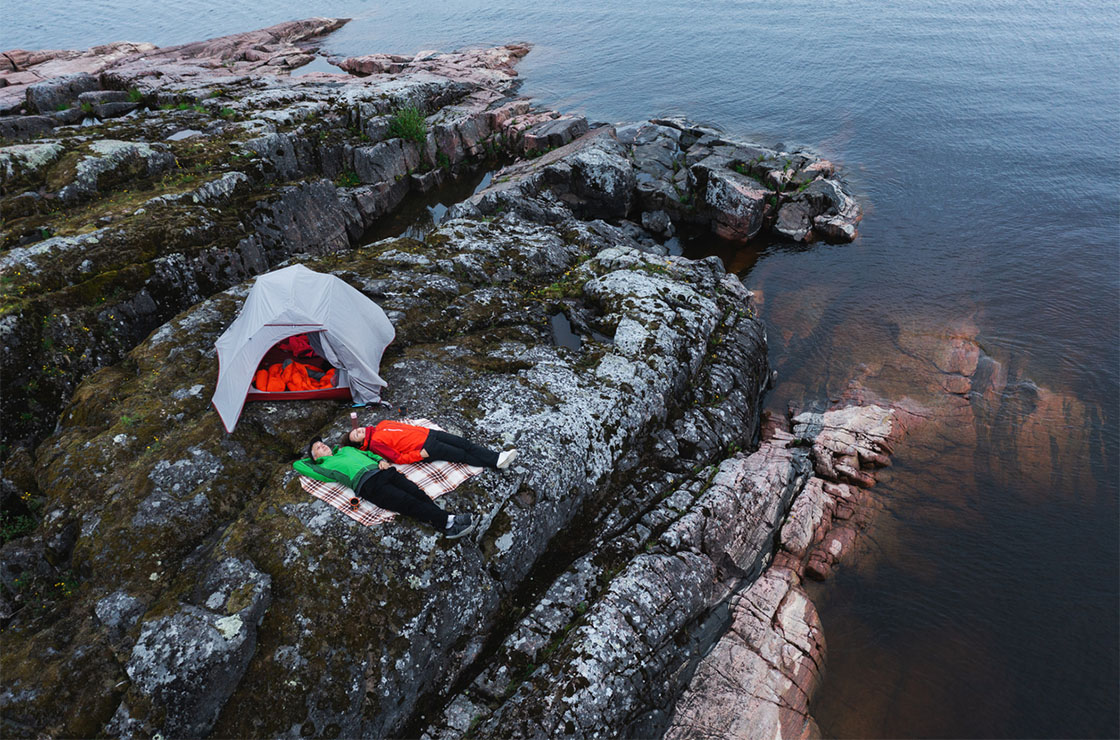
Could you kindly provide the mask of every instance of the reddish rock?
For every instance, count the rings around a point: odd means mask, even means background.
[[[768,441],[780,435],[784,435],[784,439],[790,439],[789,428],[789,422],[785,417],[768,411],[763,411],[760,423],[760,441]]]
[[[793,241],[802,242],[808,241],[812,233],[813,223],[810,209],[807,204],[800,202],[789,202],[782,205],[778,213],[778,218],[773,230]]]
[[[50,103],[29,96],[28,86],[70,76],[101,77],[101,82],[123,89],[140,85],[146,76],[158,74],[164,82],[201,76],[225,76],[242,75],[263,66],[275,72],[300,66],[313,59],[307,52],[316,48],[310,41],[341,27],[348,19],[312,18],[278,24],[265,29],[163,48],[146,43],[121,42],[93,47],[87,50],[9,51],[0,54],[0,113],[13,112],[26,104],[32,108]],[[95,81],[94,86],[75,91],[72,97],[98,86]]]
[[[814,551],[808,559],[804,567],[804,572],[805,576],[818,581],[826,580],[832,573],[833,560],[823,551]]]
[[[498,47],[443,54],[423,51],[413,56],[389,54],[374,54],[348,58],[338,63],[343,70],[359,75],[396,74],[405,71],[426,71],[453,78],[468,67],[480,70],[491,70],[496,73],[510,77],[518,75],[513,66],[532,49],[530,44],[519,43]]]
[[[779,540],[782,549],[800,560],[809,552],[814,542],[814,535],[826,527],[833,510],[833,499],[822,490],[822,479],[815,477],[809,479],[803,490],[794,501],[786,522],[780,531]]]
[[[36,51],[12,50],[0,54],[0,60],[6,60],[5,64],[0,64],[0,113],[9,113],[25,106],[27,87],[32,84],[70,75],[97,75],[126,57],[156,49],[155,45],[120,42],[93,47],[85,51],[73,50],[54,50]]]
[[[1104,456],[1103,442],[1093,433],[1094,421],[1086,406],[1071,392],[1059,392],[1037,385],[1028,378],[1010,373],[1005,364],[983,352],[979,340],[979,328],[972,317],[962,317],[939,324],[902,320],[895,339],[902,352],[865,362],[842,396],[845,401],[864,404],[877,403],[891,406],[899,434],[906,437],[906,455],[911,466],[941,471],[941,477],[960,482],[941,496],[956,494],[961,498],[944,502],[968,508],[968,499],[976,494],[978,481],[995,482],[1025,496],[1081,495],[1101,489],[1088,465],[1069,463]],[[875,345],[856,329],[841,328],[836,335],[851,337],[851,345],[833,350],[861,360],[866,348]],[[978,458],[976,450],[988,451]]]
[[[665,737],[671,740],[700,737],[721,738],[819,738],[820,731],[808,711],[808,702],[820,679],[825,650],[824,636],[816,610],[800,586],[798,577],[790,570],[774,565],[746,590],[731,600],[732,626],[700,663],[691,684],[679,701]]]

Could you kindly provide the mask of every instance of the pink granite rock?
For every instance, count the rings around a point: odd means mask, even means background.
[[[801,588],[796,573],[774,565],[749,588],[731,599],[732,626],[701,662],[690,685],[678,703],[665,738],[675,740],[690,738],[819,738],[821,732],[808,712],[808,702],[821,676],[825,650],[824,636],[816,609]]]
[[[520,43],[485,49],[477,49],[445,54],[421,52],[413,56],[389,54],[374,54],[348,58],[338,63],[343,70],[357,75],[396,74],[405,71],[425,71],[440,75],[453,77],[466,69],[489,70],[507,76],[516,76],[515,63],[531,51],[531,44]]]
[[[29,51],[17,49],[0,53],[0,114],[15,112],[26,105],[27,86],[56,78],[71,75],[97,75],[122,59],[132,55],[157,49],[154,45],[145,43],[120,42],[92,47],[87,50],[53,50]]]
[[[145,77],[156,76],[177,79],[200,76],[226,76],[241,75],[264,66],[275,72],[304,65],[313,58],[308,52],[316,48],[312,40],[341,27],[348,19],[311,18],[278,24],[264,29],[162,48],[146,43],[121,42],[93,47],[87,50],[9,51],[0,54],[0,113],[12,112],[24,105],[28,85],[72,75],[87,75],[100,78],[100,82],[121,89],[142,85]]]

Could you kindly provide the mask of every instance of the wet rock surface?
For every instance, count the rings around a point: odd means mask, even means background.
[[[3,339],[5,445],[4,501],[36,501],[39,526],[0,549],[5,649],[0,661],[0,715],[6,736],[543,736],[661,735],[703,704],[701,649],[742,613],[766,613],[790,629],[753,647],[757,653],[818,644],[819,629],[796,595],[797,579],[836,564],[827,524],[844,520],[845,489],[859,488],[887,450],[850,417],[803,416],[791,430],[759,433],[761,398],[770,380],[764,331],[750,292],[713,257],[695,261],[667,255],[661,240],[683,224],[742,241],[769,228],[796,239],[853,237],[860,213],[827,161],[733,141],[713,130],[673,119],[599,128],[517,98],[513,67],[525,44],[452,54],[376,55],[336,61],[342,72],[289,77],[285,72],[311,59],[317,37],[343,21],[313,19],[170,49],[115,45],[85,52],[8,52],[9,123],[71,96],[80,107],[137,106],[82,128],[50,117],[47,137],[0,148],[5,232]],[[426,417],[485,445],[522,451],[511,472],[481,474],[440,501],[481,521],[474,535],[452,543],[408,519],[365,529],[303,492],[289,466],[315,434],[335,439],[349,428],[348,407],[325,402],[250,403],[234,435],[225,435],[208,401],[217,370],[212,345],[238,312],[253,276],[294,260],[343,278],[383,306],[398,332],[381,365],[390,407],[362,409],[362,423],[403,415]],[[364,243],[363,233],[407,197],[503,157],[521,156],[427,236]],[[811,693],[810,669],[802,665],[758,680]],[[416,109],[425,123],[418,137],[399,135],[401,110]],[[550,327],[559,314],[580,341],[558,347]],[[789,525],[790,507],[812,509],[808,530]]]

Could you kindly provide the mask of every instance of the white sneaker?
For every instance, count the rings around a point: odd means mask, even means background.
[[[517,458],[519,452],[515,449],[512,449],[501,452],[498,457],[496,465],[497,468],[503,470],[507,469],[510,464]]]

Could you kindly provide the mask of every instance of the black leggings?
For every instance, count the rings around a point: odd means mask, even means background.
[[[446,528],[449,515],[432,501],[418,486],[393,467],[379,472],[367,478],[360,488],[358,495],[381,508],[408,516],[426,523],[441,531]]]
[[[471,442],[461,437],[439,430],[432,429],[429,434],[422,448],[428,452],[429,460],[441,460],[468,464],[473,466],[497,468],[498,453]]]

